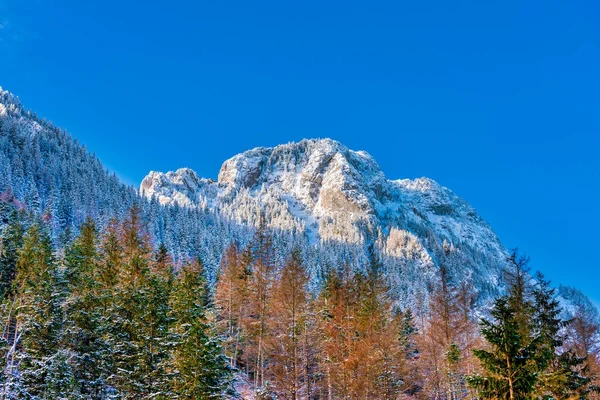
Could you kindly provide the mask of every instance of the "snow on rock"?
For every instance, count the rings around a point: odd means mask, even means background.
[[[152,171],[145,177],[140,186],[140,193],[145,196],[150,197],[155,196],[161,205],[170,205],[177,204],[181,206],[197,206],[203,204],[201,200],[205,200],[209,196],[214,197],[217,189],[213,187],[213,180],[198,177],[196,172],[188,168],[181,168],[174,172],[163,173]]]
[[[142,183],[140,192],[149,198],[156,197],[161,204],[176,204],[187,207],[206,207],[236,222],[255,225],[257,212],[264,215],[269,227],[303,234],[311,245],[333,242],[360,247],[376,241],[385,256],[393,261],[389,268],[406,275],[424,273],[435,275],[435,268],[445,256],[442,243],[452,243],[456,264],[453,271],[458,278],[479,281],[481,293],[494,294],[500,281],[500,273],[506,257],[506,251],[490,227],[468,204],[446,188],[427,178],[395,180],[387,180],[374,158],[364,151],[354,151],[331,139],[313,139],[266,148],[256,148],[237,155],[224,162],[219,173],[217,182],[199,178],[193,171],[186,169],[165,173],[151,172]]]

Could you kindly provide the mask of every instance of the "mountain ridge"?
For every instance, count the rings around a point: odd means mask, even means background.
[[[479,295],[482,304],[502,292],[506,251],[491,228],[470,205],[448,189],[427,178],[388,180],[372,156],[363,151],[354,151],[331,139],[310,139],[269,148],[261,147],[234,156],[224,162],[217,181],[201,177],[188,167],[170,173],[150,172],[138,190],[122,183],[102,165],[98,158],[63,130],[25,109],[17,97],[0,88],[0,193],[12,195],[24,207],[47,220],[55,243],[61,246],[77,233],[79,225],[88,217],[94,218],[102,230],[112,218],[124,216],[131,204],[139,204],[155,244],[164,243],[177,261],[201,254],[205,263],[209,280],[214,283],[218,275],[221,255],[231,242],[247,244],[262,217],[272,229],[279,249],[283,255],[295,247],[301,248],[312,283],[316,284],[330,266],[349,264],[355,269],[364,268],[368,247],[374,245],[381,257],[394,299],[404,307],[414,306],[426,297],[442,265],[449,266],[453,279],[472,283]],[[567,288],[560,291],[563,298],[584,298],[580,292]]]

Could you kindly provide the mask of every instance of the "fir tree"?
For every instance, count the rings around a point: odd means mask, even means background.
[[[481,319],[481,333],[491,348],[473,350],[474,355],[479,359],[483,372],[467,378],[469,383],[482,398],[531,399],[535,398],[543,381],[543,376],[553,352],[560,322],[549,297],[536,296],[528,272],[528,259],[520,256],[515,249],[508,258],[508,267],[505,271],[508,286],[507,295],[496,299],[491,314],[493,320]],[[535,306],[536,297],[549,314],[536,317]]]

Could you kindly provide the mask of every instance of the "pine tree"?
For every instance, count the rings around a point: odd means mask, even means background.
[[[170,305],[174,322],[171,328],[171,332],[175,346],[171,363],[173,367],[172,392],[170,398],[179,399],[201,399],[218,398],[229,388],[231,372],[228,361],[224,355],[219,342],[213,333],[206,314],[206,294],[208,290],[201,262],[198,259],[191,264],[187,264],[180,270],[174,283],[174,288],[170,301]]]
[[[535,318],[535,293],[528,271],[528,259],[520,256],[515,249],[508,258],[508,267],[504,273],[508,286],[507,295],[497,299],[491,312],[493,320],[481,319],[481,332],[491,349],[476,349],[472,351],[479,360],[483,369],[482,374],[477,374],[469,377],[468,383],[484,398],[531,399],[535,397],[543,381],[542,376],[548,365],[555,339],[553,335],[556,331],[557,315],[542,316]],[[543,306],[548,310],[553,307],[549,302]]]
[[[533,305],[531,296],[532,289],[531,278],[529,274],[529,258],[524,256],[519,255],[518,250],[514,249],[508,257],[508,265],[504,272],[505,279],[508,287],[508,300],[511,307],[514,311],[520,333],[524,337],[530,335],[533,328],[532,325]]]

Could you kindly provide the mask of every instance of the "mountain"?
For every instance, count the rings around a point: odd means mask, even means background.
[[[253,224],[262,212],[269,227],[300,237],[305,247],[317,246],[322,249],[345,247],[362,252],[374,242],[381,251],[388,274],[396,284],[399,296],[414,299],[418,292],[427,290],[427,285],[435,276],[438,265],[449,263],[455,280],[472,280],[480,292],[486,296],[497,293],[501,279],[501,271],[508,254],[491,228],[474,209],[448,189],[427,178],[395,180],[388,180],[374,159],[365,151],[353,151],[332,139],[302,141],[269,148],[256,148],[237,155],[223,163],[216,181],[199,177],[192,169],[184,168],[168,173],[152,172],[141,182],[140,193],[150,199],[156,199],[160,204],[202,209],[241,224]],[[411,281],[414,288],[405,287]]]
[[[239,154],[224,162],[216,181],[199,177],[193,170],[185,168],[169,173],[152,172],[144,179],[139,190],[126,185],[104,167],[97,157],[60,128],[24,108],[18,98],[0,88],[0,202],[15,202],[49,222],[55,244],[66,244],[78,231],[79,225],[88,217],[94,218],[102,230],[113,217],[121,218],[134,203],[140,206],[155,244],[164,243],[177,260],[200,255],[207,267],[209,280],[216,282],[221,254],[232,241],[247,244],[261,220],[271,229],[277,249],[284,255],[295,247],[300,247],[311,276],[311,285],[317,285],[328,269],[348,265],[355,269],[364,268],[369,246],[373,246],[381,258],[395,298],[404,306],[423,304],[442,265],[447,267],[452,277],[458,281],[471,282],[480,295],[482,303],[501,292],[503,286],[502,271],[508,254],[491,228],[474,209],[448,189],[427,178],[395,180],[387,179],[374,159],[365,152],[351,150],[334,140],[308,140],[267,148],[258,148]],[[583,298],[578,291],[560,290],[564,298]]]
[[[0,88],[0,192],[10,191],[30,212],[46,215],[56,236],[67,231],[74,231],[88,215],[105,224],[111,216],[117,216],[134,202],[137,194],[134,189],[121,183],[115,175],[108,172],[97,158],[63,130],[25,109],[18,99],[10,93]]]
[[[67,132],[24,108],[17,97],[0,88],[0,203],[16,203],[34,215],[40,216],[49,224],[55,245],[62,246],[77,234],[79,226],[88,217],[94,218],[102,231],[112,218],[122,218],[133,204],[138,204],[142,209],[150,232],[156,243],[165,243],[178,260],[193,255],[203,254],[210,266],[216,266],[222,250],[227,244],[228,236],[214,237],[213,228],[227,233],[227,221],[223,227],[220,222],[200,211],[184,210],[179,207],[162,206],[140,196],[135,188],[124,184],[112,173],[106,170],[98,158],[70,136]],[[2,230],[5,218],[0,218],[0,231]]]

